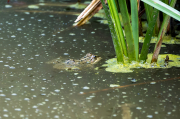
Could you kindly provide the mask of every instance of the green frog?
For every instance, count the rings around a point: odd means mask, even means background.
[[[53,67],[57,69],[61,69],[72,70],[78,70],[84,67],[91,67],[102,59],[100,56],[95,55],[91,53],[87,53],[84,57],[81,58],[76,60],[77,59],[70,59],[63,61],[61,57],[58,58],[48,62],[46,63],[50,64],[54,64],[54,66]]]

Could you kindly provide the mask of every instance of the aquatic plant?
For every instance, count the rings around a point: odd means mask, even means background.
[[[158,0],[141,0],[146,3],[145,4],[145,10],[147,15],[148,27],[143,45],[139,59],[139,30],[138,23],[139,25],[138,16],[138,10],[139,2],[136,0],[132,0],[130,1],[131,13],[131,21],[129,15],[127,8],[126,1],[127,0],[107,0],[109,8],[109,11],[105,4],[104,0],[101,0],[109,25],[112,37],[112,39],[117,39],[113,41],[117,57],[117,59],[122,59],[117,62],[118,63],[123,62],[122,55],[128,56],[130,62],[133,61],[137,61],[141,60],[145,61],[147,59],[148,51],[150,45],[150,41],[153,34],[154,33],[155,35],[158,31],[157,21],[159,13],[159,10],[164,13],[163,18],[163,22],[160,28],[160,30],[158,34],[158,39],[154,49],[153,57],[151,62],[157,62],[158,55],[160,50],[163,38],[164,34],[165,36],[167,26],[169,22],[170,16],[180,21],[180,12],[179,12],[172,7],[174,7],[177,0],[171,0],[170,4],[168,5],[164,3],[168,3],[167,0],[160,1]],[[120,11],[123,19],[120,22],[118,10],[117,8],[120,8]],[[123,22],[125,35],[122,33],[122,29],[121,22]],[[126,37],[126,40],[123,38]],[[119,43],[119,47],[117,46]],[[156,30],[153,29],[155,28]],[[121,55],[118,54],[120,53]]]

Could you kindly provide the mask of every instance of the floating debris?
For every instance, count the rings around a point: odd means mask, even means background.
[[[121,85],[115,84],[110,84],[110,87],[119,87]]]

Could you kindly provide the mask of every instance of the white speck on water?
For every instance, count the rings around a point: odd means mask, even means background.
[[[8,56],[7,59],[11,59],[11,56]]]
[[[126,92],[122,92],[122,94],[126,94]]]
[[[85,53],[85,50],[82,50],[83,53]]]
[[[39,3],[39,5],[45,5],[45,3]]]
[[[156,82],[150,82],[150,84],[156,84]]]
[[[3,62],[1,59],[0,62]]]
[[[22,54],[22,56],[25,56],[25,54]]]
[[[14,16],[18,16],[16,13]]]
[[[8,114],[4,114],[3,116],[5,117],[9,117]]]
[[[23,29],[19,28],[16,30],[20,31]]]
[[[13,6],[11,5],[5,5],[5,8],[11,8]]]
[[[32,68],[27,68],[27,70],[32,70]]]
[[[15,69],[15,67],[13,66],[8,67],[11,69]]]
[[[74,73],[74,75],[78,75],[78,73]]]
[[[86,86],[84,87],[82,88],[84,89],[90,89],[90,88]]]
[[[28,85],[24,85],[24,87],[28,87]]]
[[[37,56],[39,56],[39,54],[34,55]]]
[[[139,107],[136,107],[136,109],[141,110],[143,108]]]
[[[47,79],[42,79],[45,81]]]
[[[43,21],[40,19],[38,19],[38,21]]]
[[[29,101],[31,99],[27,98],[24,98],[24,100]]]
[[[147,115],[148,118],[153,118],[153,115]]]
[[[31,91],[34,91],[36,89],[31,89]]]
[[[36,108],[39,107],[35,105],[31,108]]]
[[[59,42],[64,43],[64,40],[62,40]]]
[[[139,102],[143,102],[143,100],[139,100]]]
[[[17,36],[13,35],[11,37],[13,38]]]
[[[73,41],[78,41],[75,39],[73,39]]]
[[[78,78],[82,78],[82,76],[78,76],[80,77],[76,77]]]
[[[115,84],[110,84],[110,87],[119,87],[121,85]]]
[[[68,53],[64,53],[64,55],[70,55]]]
[[[74,36],[76,34],[74,33],[69,33],[69,35]]]
[[[102,103],[97,103],[97,105],[102,105]]]
[[[41,87],[43,90],[47,88],[44,87]]]
[[[31,14],[28,12],[23,12],[26,14]]]
[[[31,17],[31,19],[34,19],[34,17]]]
[[[55,115],[54,118],[59,118],[59,116],[57,115]]]
[[[88,40],[84,39],[83,38],[84,42],[88,42],[86,41]]]
[[[44,32],[43,34],[42,32],[41,36],[45,36]]]
[[[147,88],[142,89],[145,90],[147,90]]]
[[[49,17],[54,17],[54,15],[49,15]]]
[[[21,109],[20,108],[16,108],[13,110],[17,111],[21,111]]]
[[[20,44],[16,45],[19,46],[23,46]]]
[[[57,89],[53,91],[57,92],[61,92],[60,91],[59,89]]]
[[[78,85],[80,84],[74,83],[72,84],[74,85]]]
[[[83,113],[89,113],[87,111],[83,111]]]
[[[47,95],[45,93],[41,93],[42,97],[43,96]]]
[[[155,114],[159,114],[156,110],[155,113]]]
[[[62,39],[64,37],[58,37],[58,39]]]
[[[118,116],[116,115],[118,114],[113,114],[114,117]]]
[[[83,94],[85,92],[81,92],[78,94]]]
[[[94,31],[90,33],[92,34],[96,33],[94,32]]]
[[[9,67],[9,65],[4,65],[5,67]]]
[[[165,75],[171,75],[169,73],[165,73]]]
[[[3,110],[4,112],[8,112],[8,110],[6,109]]]
[[[21,18],[21,20],[26,20],[23,18]]]
[[[4,94],[0,94],[0,96],[5,97],[3,96],[7,96]]]
[[[31,9],[39,9],[39,6],[35,5],[29,5],[28,8]]]
[[[16,93],[12,93],[11,95],[16,96],[17,94]]]

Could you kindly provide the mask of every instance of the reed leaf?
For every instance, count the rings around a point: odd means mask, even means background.
[[[161,43],[162,45],[163,38],[165,34],[167,27],[168,24],[170,19],[170,16],[166,15],[163,20],[163,22],[158,36],[156,46],[155,44],[154,52],[152,57],[152,61],[150,62],[157,62],[158,57],[161,47]],[[173,7],[174,7],[177,0],[171,0],[170,6]]]
[[[123,19],[122,19],[124,26],[125,35],[126,37],[127,49],[129,60],[130,61],[134,61],[136,60],[135,53],[134,40],[132,32],[131,23],[130,25],[130,20],[127,8],[126,0],[118,0],[119,5],[120,7],[120,11]],[[138,30],[137,28],[136,30]]]
[[[157,19],[159,12],[159,10],[155,9],[154,9],[152,13],[152,17],[150,22],[149,20],[147,31],[146,33],[144,42],[142,48],[141,52],[140,59],[141,60],[145,61],[147,58],[149,48],[150,44],[150,42],[154,29],[154,28],[156,24]]]
[[[178,16],[180,16],[180,12],[166,4],[158,0],[141,0],[144,2],[151,6],[152,6],[157,9],[163,12],[164,13],[165,13],[170,16],[174,18],[179,21],[180,21],[180,17]]]
[[[127,56],[127,52],[126,43],[125,41],[123,32],[120,19],[119,16],[116,6],[115,0],[108,0],[108,5],[110,10],[110,14],[112,18],[112,20],[114,23],[115,28],[118,39],[118,40],[121,44],[124,55]]]
[[[121,44],[118,39],[115,31],[114,25],[110,17],[110,16],[107,6],[105,4],[104,0],[101,0],[101,2],[103,6],[105,13],[106,17],[108,21],[109,29],[110,27],[111,37],[112,37],[115,50],[117,58],[117,63],[121,63],[120,62],[124,63],[124,61],[123,56],[124,58],[123,53],[121,46]]]
[[[131,0],[131,14],[132,28],[132,32],[134,40],[135,53],[136,61],[139,59],[139,32],[138,28],[139,30],[138,15],[138,11],[137,0]]]

